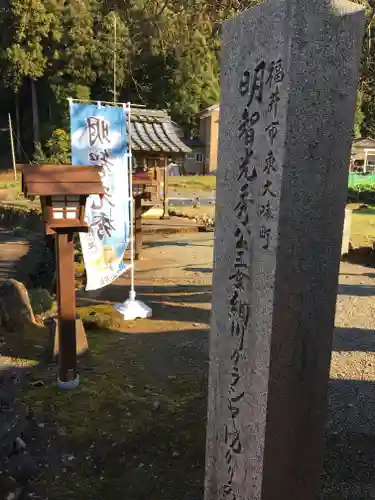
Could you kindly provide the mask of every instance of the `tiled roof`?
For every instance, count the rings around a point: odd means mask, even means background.
[[[132,150],[135,152],[151,152],[174,153],[188,153],[192,149],[185,145],[178,136],[172,123],[171,119],[167,113],[163,111],[140,108],[133,108],[131,112],[131,138]]]
[[[375,145],[375,140],[371,138],[358,138],[353,140],[353,147],[374,147]]]
[[[203,110],[198,114],[201,117],[199,118],[204,118],[208,116],[214,112],[215,111],[220,111],[220,103],[216,103]]]

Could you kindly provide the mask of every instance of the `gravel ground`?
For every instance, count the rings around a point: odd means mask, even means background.
[[[330,500],[355,500],[375,498],[375,430],[373,417],[375,408],[375,397],[373,383],[375,379],[375,344],[374,329],[375,307],[375,269],[346,263],[342,263],[340,272],[333,347],[329,399],[329,408],[326,440],[327,438],[325,469],[326,498]]]
[[[375,499],[375,431],[372,417],[375,404],[373,385],[375,378],[375,345],[373,323],[375,315],[375,269],[342,262],[341,268],[332,359],[327,428],[322,500],[352,500]],[[157,380],[167,383],[172,374],[174,378],[201,380],[206,384],[209,321],[210,317],[213,241],[212,232],[146,237],[142,261],[136,263],[136,288],[139,298],[152,306],[154,313],[152,320],[129,322],[123,332],[134,334],[127,337],[129,345],[140,343],[140,350],[147,359],[147,373]],[[84,294],[80,301],[119,302],[127,298],[129,281],[128,276],[124,276],[98,294]]]
[[[375,430],[372,416],[375,408],[375,394],[373,388],[375,377],[375,340],[374,336],[375,300],[375,269],[342,262],[340,271],[330,383],[324,474],[324,500],[355,500],[375,498],[375,481],[373,477],[375,469]],[[193,331],[190,321],[192,310],[196,312],[198,325],[209,324],[210,295],[213,242],[211,234],[187,234],[170,236],[145,242],[144,260],[137,264],[136,280],[143,299],[149,301],[154,299],[147,293],[154,291],[158,295],[158,287],[163,283],[159,293],[164,291],[165,295],[159,297],[160,302],[164,302],[163,309],[154,311],[170,321],[177,321],[173,329]],[[193,295],[185,298],[187,311],[180,307],[169,313],[168,296],[171,291],[183,294],[189,292]],[[120,299],[119,290],[124,298],[123,286],[114,286],[105,292],[109,300]],[[207,339],[200,336],[196,346],[207,355]],[[171,324],[159,323],[159,328],[170,329]],[[173,351],[178,353],[178,342],[173,341]],[[126,285],[126,278],[117,285]]]

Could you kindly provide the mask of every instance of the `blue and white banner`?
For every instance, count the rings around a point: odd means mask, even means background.
[[[86,205],[86,221],[90,229],[89,233],[80,233],[80,237],[87,278],[86,290],[96,290],[108,285],[129,267],[122,261],[129,241],[130,232],[128,158],[128,141],[126,129],[126,123],[128,110],[122,107],[87,104],[70,103],[72,165],[97,165],[99,170],[105,192],[104,196],[92,195],[88,197]]]

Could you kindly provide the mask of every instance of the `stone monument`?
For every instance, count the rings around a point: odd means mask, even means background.
[[[319,496],[327,391],[344,213],[364,17],[361,6],[345,0],[269,0],[225,23],[223,29],[220,126],[212,327],[210,343],[210,369],[205,500],[316,500]]]

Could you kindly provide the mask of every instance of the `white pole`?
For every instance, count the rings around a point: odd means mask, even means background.
[[[14,179],[17,180],[16,161],[14,145],[13,133],[11,117],[11,115],[9,112],[8,117],[9,124],[10,140],[11,146],[12,158],[14,174]]]
[[[134,203],[133,196],[132,173],[132,157],[131,134],[131,104],[128,102],[127,107],[128,116],[127,114],[128,134],[128,158],[129,186],[130,220],[130,249],[131,271],[131,282],[130,299],[133,300],[135,299],[135,286],[134,251]]]
[[[98,104],[100,101],[102,105],[103,104],[120,106],[128,105],[124,103],[115,103],[112,101],[106,101],[100,100],[102,101],[93,100],[77,99],[71,98],[67,98],[67,100],[72,102],[81,103]],[[136,104],[133,103],[132,106],[134,108],[146,108],[146,105]]]
[[[128,113],[127,119],[128,133],[128,152],[127,159],[128,157],[129,193],[129,206],[130,212],[129,216],[130,222],[130,258],[131,286],[128,299],[122,304],[115,305],[115,309],[121,313],[125,320],[134,320],[138,318],[147,318],[152,316],[152,310],[149,306],[138,300],[135,300],[136,295],[135,288],[135,277],[134,254],[134,218],[133,195],[132,170],[131,126],[131,106],[129,102],[128,104],[123,104],[124,111],[126,109]]]
[[[116,77],[117,57],[117,21],[116,12],[114,12],[114,50],[113,67],[114,65],[113,72],[113,91],[114,95],[113,100],[115,104],[117,100],[117,89],[116,91],[117,84]]]

